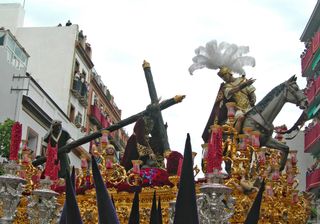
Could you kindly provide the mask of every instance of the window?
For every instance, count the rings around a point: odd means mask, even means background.
[[[46,156],[46,148],[42,146],[42,144],[44,140],[43,136],[42,138],[41,136],[41,143],[40,156]]]
[[[13,53],[11,51],[7,50],[7,59],[8,63],[11,63],[13,55]]]
[[[75,118],[75,108],[71,103],[70,105],[70,109],[69,118],[71,122],[74,122]]]
[[[80,128],[82,124],[82,114],[78,112],[76,118],[75,117],[75,122],[74,122],[76,126],[76,127]]]
[[[35,153],[37,149],[38,139],[38,133],[33,130],[32,128],[28,127],[27,130],[27,139],[26,137],[27,143],[27,147],[33,151]]]
[[[15,44],[14,40],[8,35],[7,38],[6,44],[9,49],[14,52]]]
[[[80,65],[78,61],[76,59],[75,64],[75,73],[79,71],[80,69]]]
[[[98,100],[95,92],[94,91],[92,92],[91,105],[96,105],[99,103],[97,102]]]
[[[16,45],[14,52],[18,59],[19,57],[20,61],[24,64],[26,64],[27,58],[23,51],[20,47]]]
[[[10,35],[7,35],[6,41],[7,55],[8,62],[10,63],[18,69],[25,68],[27,64],[27,56],[21,48]]]
[[[0,46],[3,46],[4,45],[5,33],[1,33],[0,31]]]
[[[82,74],[85,81],[86,79],[87,74],[86,74],[85,70],[82,70]]]

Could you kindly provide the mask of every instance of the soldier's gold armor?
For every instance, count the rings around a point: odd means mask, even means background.
[[[226,83],[224,86],[224,94],[227,99],[233,98],[236,104],[237,108],[238,109],[239,109],[244,113],[251,109],[250,99],[250,95],[255,91],[255,87],[254,87],[251,85],[248,86],[237,92],[232,95],[229,93],[230,91],[231,90],[238,86],[242,83],[246,81],[247,80],[243,77],[238,77],[240,78],[236,78],[235,81],[234,81],[230,83]]]

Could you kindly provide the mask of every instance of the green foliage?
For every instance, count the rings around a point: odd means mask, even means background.
[[[4,173],[4,169],[3,164],[0,164],[0,175],[3,175]]]
[[[315,160],[320,159],[320,151],[316,150],[315,152],[311,152],[312,155]]]
[[[317,212],[317,208],[313,207],[311,207],[311,217],[312,217],[316,218],[318,214]]]
[[[11,129],[15,121],[14,121],[10,119],[6,119],[3,123],[0,123],[0,156],[8,158],[9,156],[10,145],[11,137]]]

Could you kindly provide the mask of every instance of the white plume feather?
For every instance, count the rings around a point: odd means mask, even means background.
[[[212,40],[207,43],[205,47],[201,46],[195,49],[196,56],[192,58],[193,64],[189,67],[189,71],[192,76],[194,71],[200,69],[204,68],[213,69],[218,69],[223,66],[227,67],[233,71],[233,72],[241,74],[245,74],[244,66],[250,66],[255,67],[255,59],[250,56],[243,56],[249,52],[249,46],[238,46],[235,44],[230,44],[226,42],[222,42],[218,45],[217,40]]]

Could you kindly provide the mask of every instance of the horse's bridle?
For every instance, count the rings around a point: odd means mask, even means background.
[[[297,94],[297,90],[294,90],[292,86],[291,87],[290,82],[287,82],[286,84],[286,88],[287,86],[285,93],[284,92],[285,96],[286,100],[287,99],[288,93],[289,92],[294,96],[297,101],[297,104],[303,100],[304,99]]]

